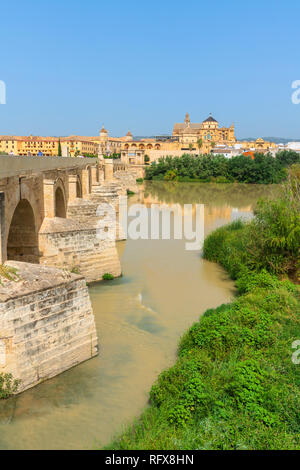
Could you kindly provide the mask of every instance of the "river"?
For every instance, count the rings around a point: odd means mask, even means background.
[[[15,397],[0,402],[0,449],[89,449],[103,446],[137,416],[147,404],[149,390],[160,372],[175,362],[177,345],[182,334],[207,309],[230,301],[234,295],[234,284],[219,266],[202,259],[200,251],[186,251],[185,246],[186,240],[129,240],[117,243],[124,275],[117,280],[93,284],[89,289],[95,315],[100,347],[99,356],[78,366]],[[239,217],[249,218],[258,198],[273,192],[274,188],[254,185],[219,185],[188,183],[172,183],[154,182],[147,183],[145,189],[130,199],[130,204],[139,203],[149,207],[153,203],[176,204],[204,204],[204,230],[205,236],[216,228]]]

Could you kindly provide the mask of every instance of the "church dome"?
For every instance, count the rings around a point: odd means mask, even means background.
[[[108,133],[107,130],[104,128],[104,124],[102,128],[100,131],[100,133],[104,133],[107,134]]]
[[[218,121],[215,120],[212,116],[211,114],[207,119],[202,122],[213,122],[217,123]]]

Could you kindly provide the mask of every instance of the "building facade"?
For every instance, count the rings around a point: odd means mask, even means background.
[[[236,141],[234,123],[230,128],[223,127],[219,127],[219,123],[211,115],[201,123],[191,123],[189,115],[187,112],[184,123],[175,123],[173,130],[173,136],[177,136],[182,150],[201,150],[201,153],[209,153],[216,143],[220,144],[233,145]]]
[[[55,137],[45,137],[35,136],[29,135],[31,136],[0,136],[0,152],[3,153],[12,154],[22,156],[33,155],[33,156],[41,154],[49,156],[57,155],[58,151],[58,143],[59,139]]]

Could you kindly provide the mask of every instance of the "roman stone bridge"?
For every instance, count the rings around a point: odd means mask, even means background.
[[[114,240],[98,240],[96,236],[97,218],[97,208],[101,202],[108,202],[119,212],[119,197],[126,194],[126,189],[132,189],[138,173],[122,164],[114,164],[112,160],[47,157],[1,157],[0,158],[0,220],[1,226],[0,261],[1,265],[7,260],[13,260],[59,267],[83,274],[89,282],[101,279],[103,274],[108,272],[116,276],[120,275],[121,270]]]
[[[118,276],[122,273],[115,239],[99,240],[96,235],[96,228],[101,218],[104,229],[109,228],[111,220],[97,214],[97,209],[102,202],[108,202],[118,213],[120,197],[126,195],[128,189],[136,190],[136,178],[142,176],[144,169],[109,160],[49,157],[22,157],[0,156],[0,374],[9,373],[21,382],[17,391],[21,392],[98,354],[98,343],[94,315],[85,281],[99,281],[105,272]],[[119,229],[118,240],[123,238]]]

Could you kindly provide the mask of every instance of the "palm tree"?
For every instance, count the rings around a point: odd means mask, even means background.
[[[199,150],[199,155],[200,153],[200,149],[202,148],[203,142],[202,138],[199,138],[197,141],[197,145]]]

